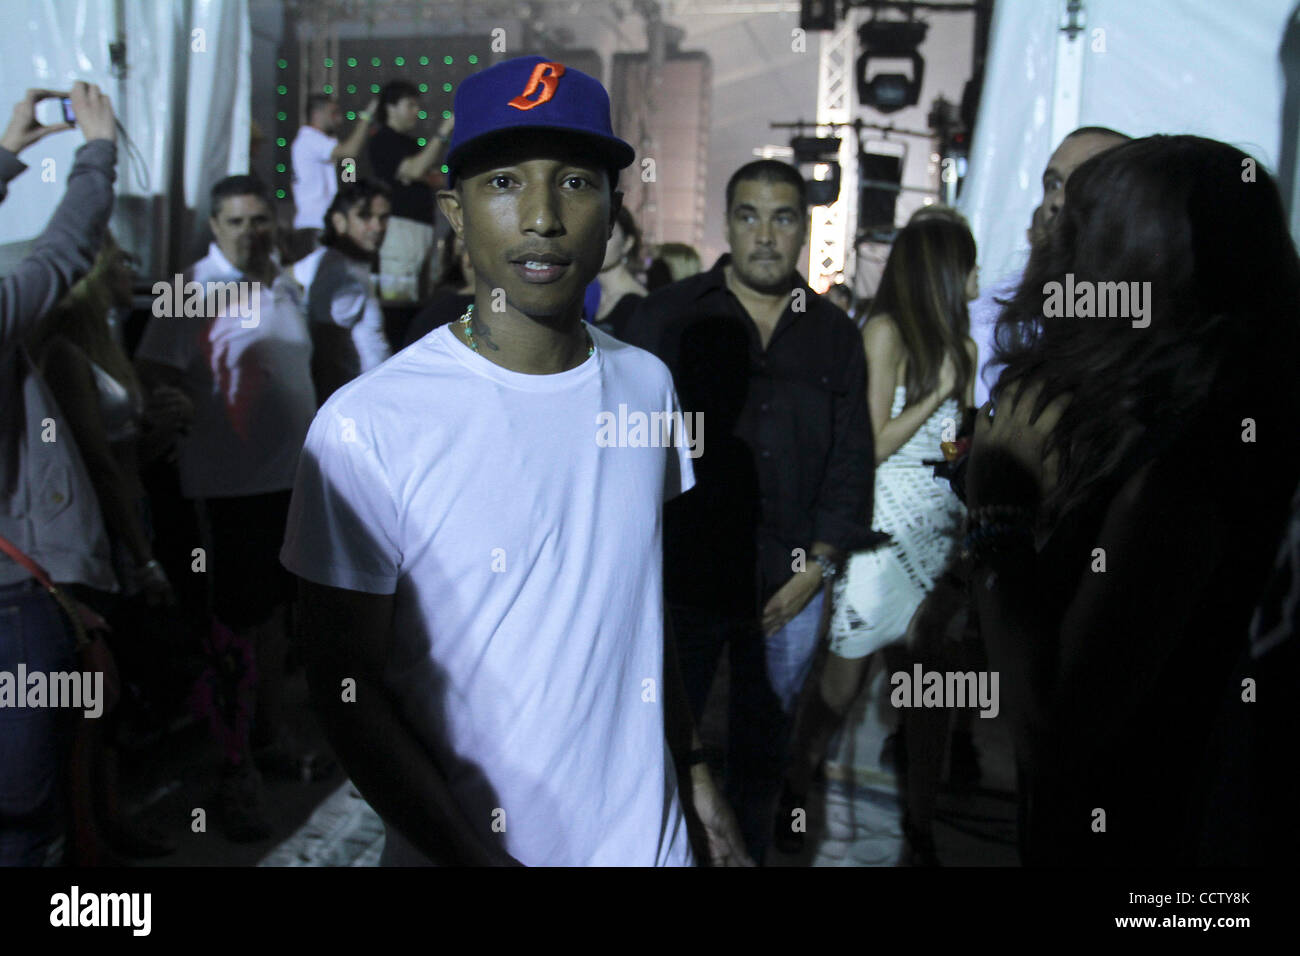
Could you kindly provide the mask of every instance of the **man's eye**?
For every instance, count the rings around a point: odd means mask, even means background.
[[[577,184],[577,188],[584,188],[591,185],[591,180],[585,176],[575,174],[566,177],[564,181],[566,185]]]
[[[499,174],[494,176],[489,180],[489,184],[495,188],[504,188],[510,184],[510,177],[504,174]]]

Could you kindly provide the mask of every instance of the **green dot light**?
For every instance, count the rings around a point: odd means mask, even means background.
[[[286,59],[280,59],[276,62],[279,69],[286,69],[288,65]]]
[[[427,114],[425,110],[420,110],[417,114],[418,118],[422,120],[427,119]]]
[[[378,57],[372,57],[371,64],[373,67],[377,67],[381,66],[381,59]]]
[[[283,163],[277,163],[276,166],[276,171],[279,173],[285,173],[287,169],[286,165]]]
[[[347,57],[346,63],[348,67],[357,67],[357,59],[354,57]]]
[[[285,111],[280,111],[276,113],[277,119],[282,122],[287,120],[287,115]]]
[[[394,63],[396,66],[401,67],[405,65],[405,61],[403,57],[399,56],[395,58]]]
[[[345,91],[349,94],[353,94],[356,93],[356,88],[355,84],[348,84]]]
[[[333,86],[329,84],[325,84],[323,87],[323,92],[326,94],[333,94],[334,90]]]
[[[427,83],[420,83],[418,86],[419,92],[423,93],[427,92],[428,88]]]
[[[444,64],[448,65],[452,65],[454,61],[453,57],[449,55],[443,57]]]
[[[284,137],[279,137],[275,140],[278,147],[284,147],[288,144]]]
[[[324,67],[328,69],[334,67],[334,62],[332,58],[324,58]]]
[[[429,63],[429,58],[426,56],[421,56],[419,59],[419,64],[426,67]]]
[[[380,93],[380,85],[376,83],[372,83],[370,86],[370,91],[373,93]]]
[[[445,82],[442,87],[444,92],[451,92],[454,86],[449,82]]]
[[[280,95],[287,95],[287,87],[283,85],[279,85],[277,88],[277,93]]]
[[[453,116],[451,110],[442,110],[442,119],[449,119]]]
[[[475,55],[470,55],[468,58],[468,62],[472,65],[477,64],[479,58]]]
[[[286,198],[286,193],[284,189],[276,189],[276,194],[277,198],[282,199]]]
[[[449,168],[445,163],[440,167],[442,174],[446,174],[449,172]]]
[[[426,144],[426,139],[423,137],[419,137],[417,140],[417,145],[423,148]]]
[[[356,117],[356,112],[349,110],[346,114],[346,118],[350,121],[354,120]]]

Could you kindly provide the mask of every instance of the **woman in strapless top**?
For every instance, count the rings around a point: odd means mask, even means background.
[[[902,641],[919,606],[944,572],[956,548],[964,509],[946,482],[936,481],[930,461],[941,458],[940,442],[955,439],[965,407],[972,406],[977,350],[969,335],[967,303],[979,293],[975,243],[967,225],[956,216],[918,218],[898,233],[862,335],[868,361],[868,402],[874,436],[875,466],[873,527],[890,534],[891,541],[872,550],[852,554],[834,588],[830,629],[830,651],[817,688],[803,714],[781,807],[799,805],[829,741],[858,694],[873,652]],[[778,828],[777,845],[793,843]]]

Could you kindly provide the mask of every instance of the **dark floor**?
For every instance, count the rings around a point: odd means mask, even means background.
[[[123,794],[126,807],[139,814],[137,819],[170,835],[180,846],[174,855],[136,863],[143,866],[254,866],[299,829],[319,806],[346,781],[340,768],[318,782],[266,778],[266,799],[273,835],[256,843],[234,844],[222,834],[215,807],[220,755],[204,724],[192,718],[180,718],[169,729],[123,752]],[[873,683],[870,679],[828,758],[825,782],[810,795],[808,846],[798,857],[769,854],[768,865],[894,865],[899,843],[893,772],[879,761],[880,747],[891,716],[888,706],[872,700]],[[946,865],[1014,865],[1014,809],[1009,746],[999,720],[973,722],[985,780],[974,792],[940,791],[935,833],[939,856]],[[306,679],[300,670],[288,680],[285,705],[286,724],[300,750],[329,750],[308,705]],[[725,701],[728,682],[724,655],[700,732],[718,773],[726,737]],[[194,824],[197,809],[206,811],[206,829],[196,833]],[[879,673],[873,691],[879,693]]]

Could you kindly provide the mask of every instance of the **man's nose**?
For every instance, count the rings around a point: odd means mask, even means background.
[[[548,185],[525,189],[523,195],[523,227],[525,232],[536,232],[543,235],[549,235],[562,230],[562,226],[558,210],[558,202],[553,190]]]

